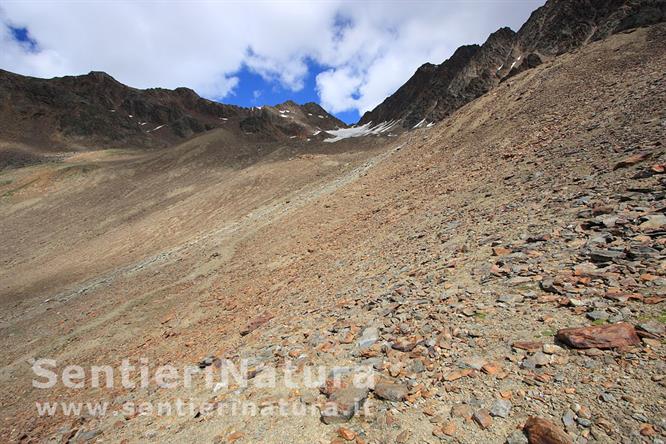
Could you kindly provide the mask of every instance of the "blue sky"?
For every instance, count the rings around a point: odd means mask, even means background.
[[[326,69],[313,61],[306,61],[308,68],[308,73],[304,80],[304,87],[298,91],[294,91],[271,79],[266,79],[246,67],[234,74],[239,80],[239,87],[225,97],[210,97],[211,99],[222,102],[246,107],[266,105],[276,105],[291,99],[300,104],[311,102],[319,103],[320,99],[316,90],[316,76]],[[347,111],[334,113],[339,119],[347,123],[356,123],[360,117],[358,111],[354,109]]]
[[[162,87],[166,88],[189,87],[205,98],[243,106],[272,105],[291,99],[299,103],[313,101],[348,123],[356,122],[362,113],[372,109],[403,84],[425,62],[442,63],[462,44],[483,43],[489,34],[503,26],[518,29],[534,9],[543,4],[543,0],[415,0],[363,1],[329,0],[322,2],[274,0],[191,2],[172,0],[101,2],[20,0],[0,3],[0,68],[21,74],[47,78],[58,76],[86,74],[90,71],[105,71],[121,82],[136,88]]]

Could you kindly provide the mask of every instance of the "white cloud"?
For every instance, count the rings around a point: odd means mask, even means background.
[[[236,74],[245,66],[293,91],[303,89],[310,59],[326,68],[317,78],[317,89],[324,107],[334,112],[356,109],[361,113],[375,106],[407,80],[419,65],[427,61],[440,63],[460,45],[483,41],[489,33],[505,24],[517,28],[542,1],[536,0],[477,1],[349,2],[343,0],[322,2],[57,2],[28,1],[4,2],[0,10],[0,68],[28,75],[47,77],[101,70],[108,72],[122,82],[140,88],[189,86],[206,97],[223,98],[242,86]],[[7,25],[27,28],[39,45],[36,51],[12,38]]]

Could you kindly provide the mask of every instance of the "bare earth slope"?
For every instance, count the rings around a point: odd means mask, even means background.
[[[48,169],[48,187],[38,189],[36,181],[2,198],[2,232],[12,232],[3,248],[2,365],[0,398],[4,439],[118,442],[340,442],[346,438],[359,442],[527,442],[519,428],[533,415],[553,421],[563,442],[658,442],[666,438],[664,315],[664,137],[666,133],[666,28],[661,25],[609,37],[516,75],[431,128],[406,133],[397,138],[344,141],[292,156],[271,144],[270,153],[236,168],[216,167],[205,139],[157,158],[131,153],[94,161],[95,170],[75,169],[76,179]],[[61,369],[66,363],[119,365],[121,358],[146,358],[153,364],[193,365],[210,356],[221,358],[253,357],[253,363],[340,366],[368,363],[395,386],[366,393],[369,410],[341,424],[324,424],[318,414],[305,416],[192,414],[159,416],[122,414],[122,403],[182,399],[203,402],[254,401],[265,410],[285,398],[297,404],[322,406],[327,397],[316,388],[227,387],[215,392],[199,383],[192,389],[56,389],[47,391],[31,388],[30,358],[55,357]],[[561,328],[621,323],[631,334],[628,341],[577,350],[553,337]],[[117,414],[35,417],[35,400],[106,399]],[[80,194],[81,202],[70,215],[58,202]],[[41,268],[62,268],[62,283]],[[41,166],[18,170],[14,174],[39,175]],[[101,206],[78,216],[94,196]],[[52,232],[49,238],[30,239],[36,232]],[[123,200],[107,202],[117,188]],[[74,187],[74,179],[99,186]],[[239,196],[253,198],[243,208]]]

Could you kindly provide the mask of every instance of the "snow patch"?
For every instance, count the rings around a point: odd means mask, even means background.
[[[373,127],[371,122],[369,122],[365,125],[326,131],[329,134],[333,136],[333,138],[326,139],[323,141],[331,143],[348,138],[359,137],[373,135],[379,135],[388,131],[399,123],[396,119],[388,122],[383,122]]]
[[[420,127],[424,124],[426,119],[425,118],[423,119],[415,125],[414,125],[412,129],[416,129]]]
[[[149,130],[146,132],[153,132],[160,129],[165,126],[167,125],[165,124],[161,125],[160,125],[152,129],[153,130]]]

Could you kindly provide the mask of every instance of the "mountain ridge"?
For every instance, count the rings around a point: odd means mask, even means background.
[[[93,71],[85,75],[58,77],[50,79],[35,78],[0,70],[0,133],[4,142],[32,147],[45,151],[68,149],[105,148],[158,148],[175,144],[214,128],[227,127],[259,140],[280,140],[292,137],[306,138],[316,131],[348,126],[313,102],[299,105],[290,100],[278,105],[247,108],[215,102],[201,97],[193,90],[183,87],[172,90],[161,88],[139,89],[124,85],[105,72]]]
[[[504,80],[554,57],[573,50],[588,43],[628,29],[663,22],[666,17],[666,3],[656,0],[548,0],[543,6],[535,10],[516,33],[508,28],[501,28],[490,35],[482,45],[466,45],[457,49],[451,57],[438,65],[427,63],[421,66],[409,80],[372,110],[364,113],[358,125],[396,120],[401,120],[404,127],[411,128],[426,120],[432,122],[441,120],[463,105],[491,90]],[[461,51],[469,56],[461,58]],[[470,48],[474,49],[473,54],[469,54]]]

